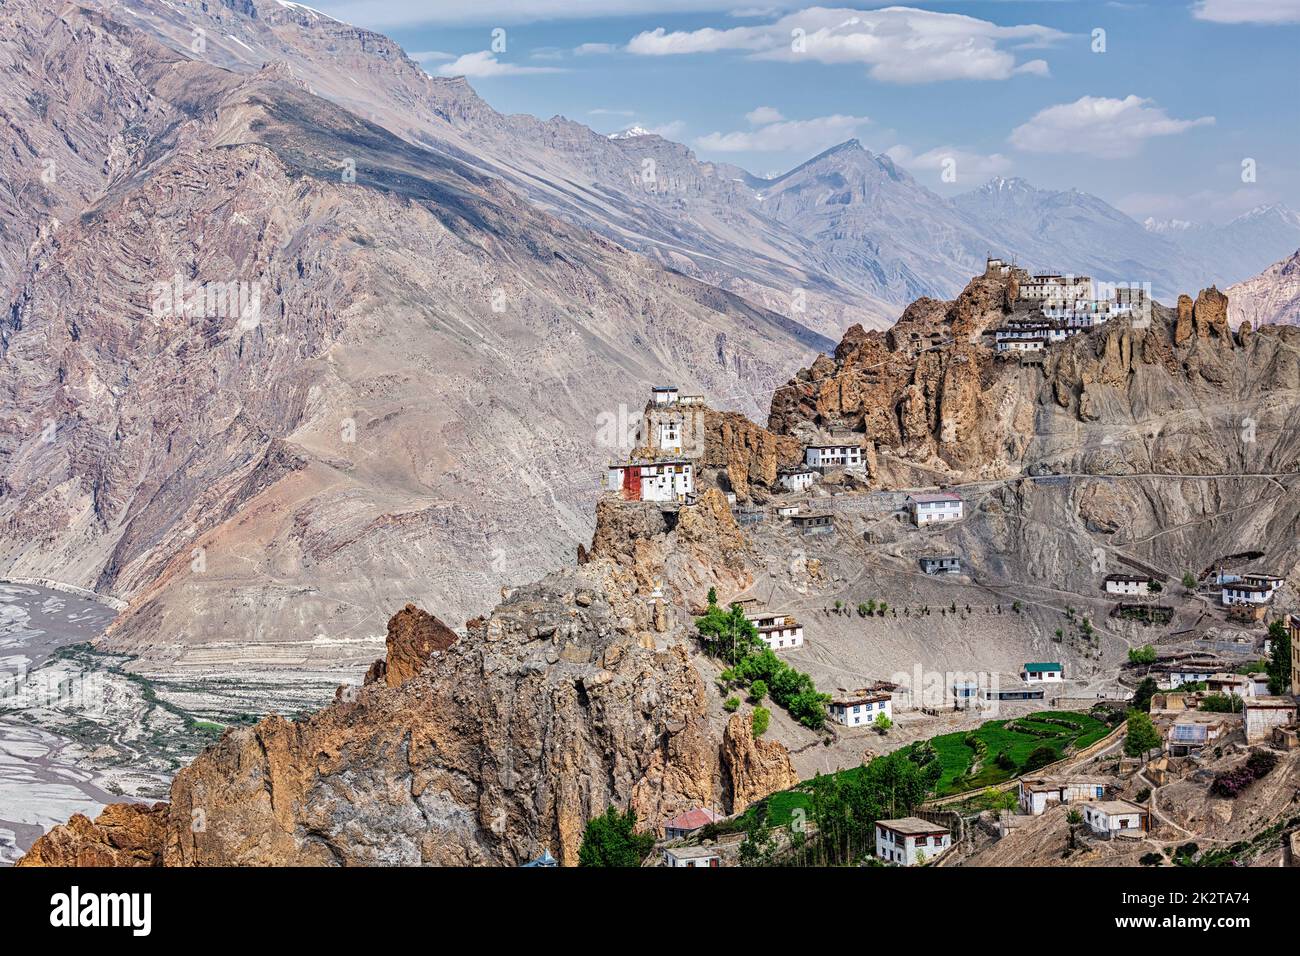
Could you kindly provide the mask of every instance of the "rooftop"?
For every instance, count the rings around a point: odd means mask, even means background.
[[[1031,662],[1024,664],[1023,668],[1025,672],[1034,673],[1038,673],[1052,671],[1063,671],[1062,664],[1055,662]]]
[[[915,835],[946,834],[950,832],[945,826],[912,816],[903,818],[877,821],[877,826],[904,835]]]
[[[685,847],[674,847],[666,849],[665,852],[678,859],[693,859],[715,857],[720,856],[717,847],[707,846],[687,846]]]
[[[1068,786],[1106,786],[1107,782],[1100,778],[1092,777],[1084,778],[1062,777],[1041,777],[1043,778],[1021,779],[1021,785],[1028,791],[1053,790]]]
[[[939,492],[935,493],[921,494],[909,496],[911,500],[918,503],[954,502],[960,502],[963,500],[961,496],[954,492]]]
[[[1297,701],[1291,697],[1277,696],[1265,696],[1267,697],[1245,698],[1245,707],[1249,709],[1297,709]]]
[[[664,828],[669,829],[694,830],[723,819],[721,815],[707,808],[696,807],[679,814],[664,822]]]
[[[1099,801],[1092,804],[1093,808],[1108,815],[1116,815],[1148,812],[1143,807],[1125,800],[1111,800],[1109,801]]]
[[[859,689],[855,691],[847,691],[840,689],[832,698],[830,702],[832,706],[852,706],[860,704],[891,700],[893,695],[875,688],[870,689]]]

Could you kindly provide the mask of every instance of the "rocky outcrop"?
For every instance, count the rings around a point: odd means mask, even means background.
[[[30,855],[29,864],[232,865],[515,865],[550,849],[564,864],[575,864],[586,822],[612,805],[633,809],[642,828],[656,831],[664,819],[696,805],[722,805],[728,792],[741,802],[793,778],[788,755],[779,743],[721,739],[709,720],[707,689],[684,643],[685,602],[702,598],[705,588],[738,589],[748,585],[748,545],[719,490],[709,489],[695,504],[667,513],[648,505],[605,499],[587,563],[506,592],[493,614],[469,621],[462,640],[431,615],[409,604],[390,620],[387,656],[362,686],[340,688],[333,704],[302,720],[271,716],[252,727],[234,728],[175,777],[169,804],[155,808],[129,844],[117,832],[141,810],[113,806],[95,824],[81,817],[53,830]]]
[[[1232,286],[1225,291],[1229,300],[1228,323],[1236,328],[1247,322],[1256,330],[1267,324],[1300,325],[1300,250],[1293,255],[1274,264],[1258,275]]]
[[[388,622],[386,639],[387,653],[383,663],[383,676],[389,688],[399,686],[423,670],[432,654],[446,650],[457,641],[457,634],[436,618],[409,602],[403,610],[392,616]]]
[[[38,839],[17,866],[133,867],[161,865],[168,821],[169,807],[164,802],[151,805],[142,804],[110,804],[93,822],[81,814],[75,814],[67,824],[56,827]]]
[[[722,760],[729,776],[733,812],[740,812],[754,802],[775,792],[788,789],[798,783],[799,779],[786,748],[778,742],[755,738],[751,729],[751,714],[735,713],[728,722],[722,742]]]
[[[723,490],[733,491],[739,499],[748,500],[756,493],[769,491],[776,487],[779,469],[799,465],[802,460],[802,449],[798,440],[790,436],[778,435],[756,424],[745,416],[734,412],[719,412],[708,408],[704,415],[705,442],[700,464],[703,469],[712,469],[722,477]]]

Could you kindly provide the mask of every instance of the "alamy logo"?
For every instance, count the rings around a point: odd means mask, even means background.
[[[261,283],[240,280],[200,282],[186,279],[178,273],[169,281],[153,283],[150,290],[152,312],[155,317],[183,316],[189,318],[236,318],[240,328],[247,331],[257,328],[260,323],[261,303]]]
[[[82,894],[75,884],[68,893],[58,893],[51,897],[50,925],[54,927],[130,927],[136,937],[148,936],[151,931],[151,893],[92,893]]]

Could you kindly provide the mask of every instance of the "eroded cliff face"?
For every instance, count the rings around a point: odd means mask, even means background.
[[[685,642],[685,602],[703,597],[700,589],[745,587],[748,542],[734,522],[721,494],[714,489],[672,516],[641,505],[602,501],[596,538],[585,564],[508,591],[490,616],[470,621],[462,640],[435,618],[410,605],[390,621],[387,658],[373,666],[363,686],[340,688],[333,704],[301,721],[272,716],[253,727],[232,729],[175,778],[169,804],[149,809],[116,804],[93,823],[81,816],[41,838],[25,859],[25,865],[370,865],[374,864],[515,865],[550,849],[564,864],[575,864],[586,821],[611,805],[633,808],[643,828],[657,829],[665,818],[697,805],[722,806],[730,795],[734,810],[794,779],[782,745],[721,735],[710,725],[706,689]]]

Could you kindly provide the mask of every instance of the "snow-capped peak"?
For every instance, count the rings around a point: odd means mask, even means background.
[[[621,131],[609,134],[608,138],[615,140],[629,139],[653,135],[651,131],[639,126],[635,125]]]

